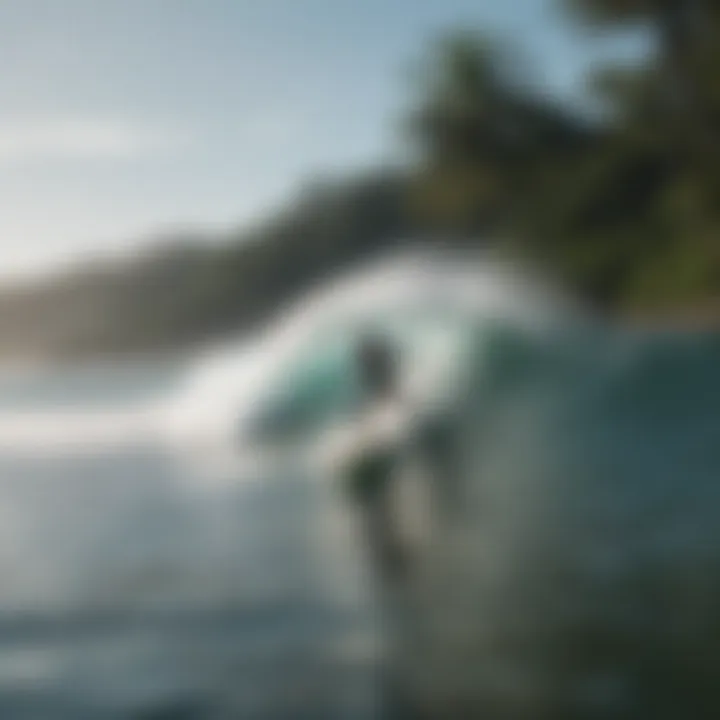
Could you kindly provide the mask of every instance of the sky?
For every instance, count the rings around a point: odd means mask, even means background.
[[[437,34],[452,28],[476,28],[512,41],[529,61],[533,79],[550,93],[575,102],[581,95],[581,77],[588,66],[603,57],[637,52],[637,40],[603,38],[581,32],[561,17],[558,0],[61,0],[4,0],[0,1],[0,245],[0,276],[42,273],[88,258],[130,251],[182,228],[216,231],[254,221],[287,199],[307,178],[394,161],[398,146],[398,120],[411,99],[410,69]]]

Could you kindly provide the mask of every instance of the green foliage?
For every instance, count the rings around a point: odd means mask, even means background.
[[[650,0],[572,0],[563,4],[584,21],[621,29],[640,20],[656,33],[656,50],[637,66],[601,68],[587,80],[607,111],[602,122],[593,125],[559,111],[547,98],[534,96],[520,82],[508,82],[488,43],[473,45],[466,36],[444,44],[431,56],[438,70],[419,115],[433,120],[423,125],[425,146],[416,181],[424,189],[423,208],[432,208],[444,198],[463,198],[463,202],[443,204],[445,226],[466,225],[469,219],[492,223],[520,240],[520,251],[544,260],[582,292],[610,307],[648,308],[698,302],[720,294],[720,5],[714,0],[654,2]]]
[[[580,20],[596,24],[611,24],[646,19],[653,14],[654,9],[659,4],[651,0],[564,0],[566,7]]]

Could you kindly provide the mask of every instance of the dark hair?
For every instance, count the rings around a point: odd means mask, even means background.
[[[389,339],[377,333],[371,333],[362,338],[359,342],[357,348],[357,362],[359,377],[362,388],[372,394],[379,395],[388,394],[395,389],[397,374],[397,359],[395,349]]]

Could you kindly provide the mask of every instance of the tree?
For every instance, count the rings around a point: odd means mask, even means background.
[[[542,97],[533,97],[518,71],[518,56],[478,35],[459,33],[444,38],[434,46],[422,66],[420,98],[407,123],[412,137],[420,151],[420,167],[415,197],[416,206],[446,229],[477,232],[508,217],[517,198],[540,164],[546,163],[548,153],[560,154],[584,141],[590,133],[588,129]]]
[[[626,26],[640,23],[654,32],[657,56],[652,62],[653,73],[647,73],[645,90],[650,86],[656,99],[662,102],[665,118],[673,127],[673,141],[686,146],[690,144],[701,151],[717,153],[719,137],[714,116],[717,112],[720,29],[720,2],[716,0],[564,0],[573,12],[585,21],[604,26]]]

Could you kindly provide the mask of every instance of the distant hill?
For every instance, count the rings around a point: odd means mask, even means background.
[[[220,238],[187,237],[165,240],[162,245],[130,260],[105,262],[79,268],[52,279],[0,290],[0,358],[53,357],[160,351],[187,346],[212,336],[252,326],[265,320],[282,302],[339,269],[377,251],[397,244],[412,231],[404,206],[405,181],[400,174],[382,173],[316,186],[299,196],[290,206],[261,225]]]

